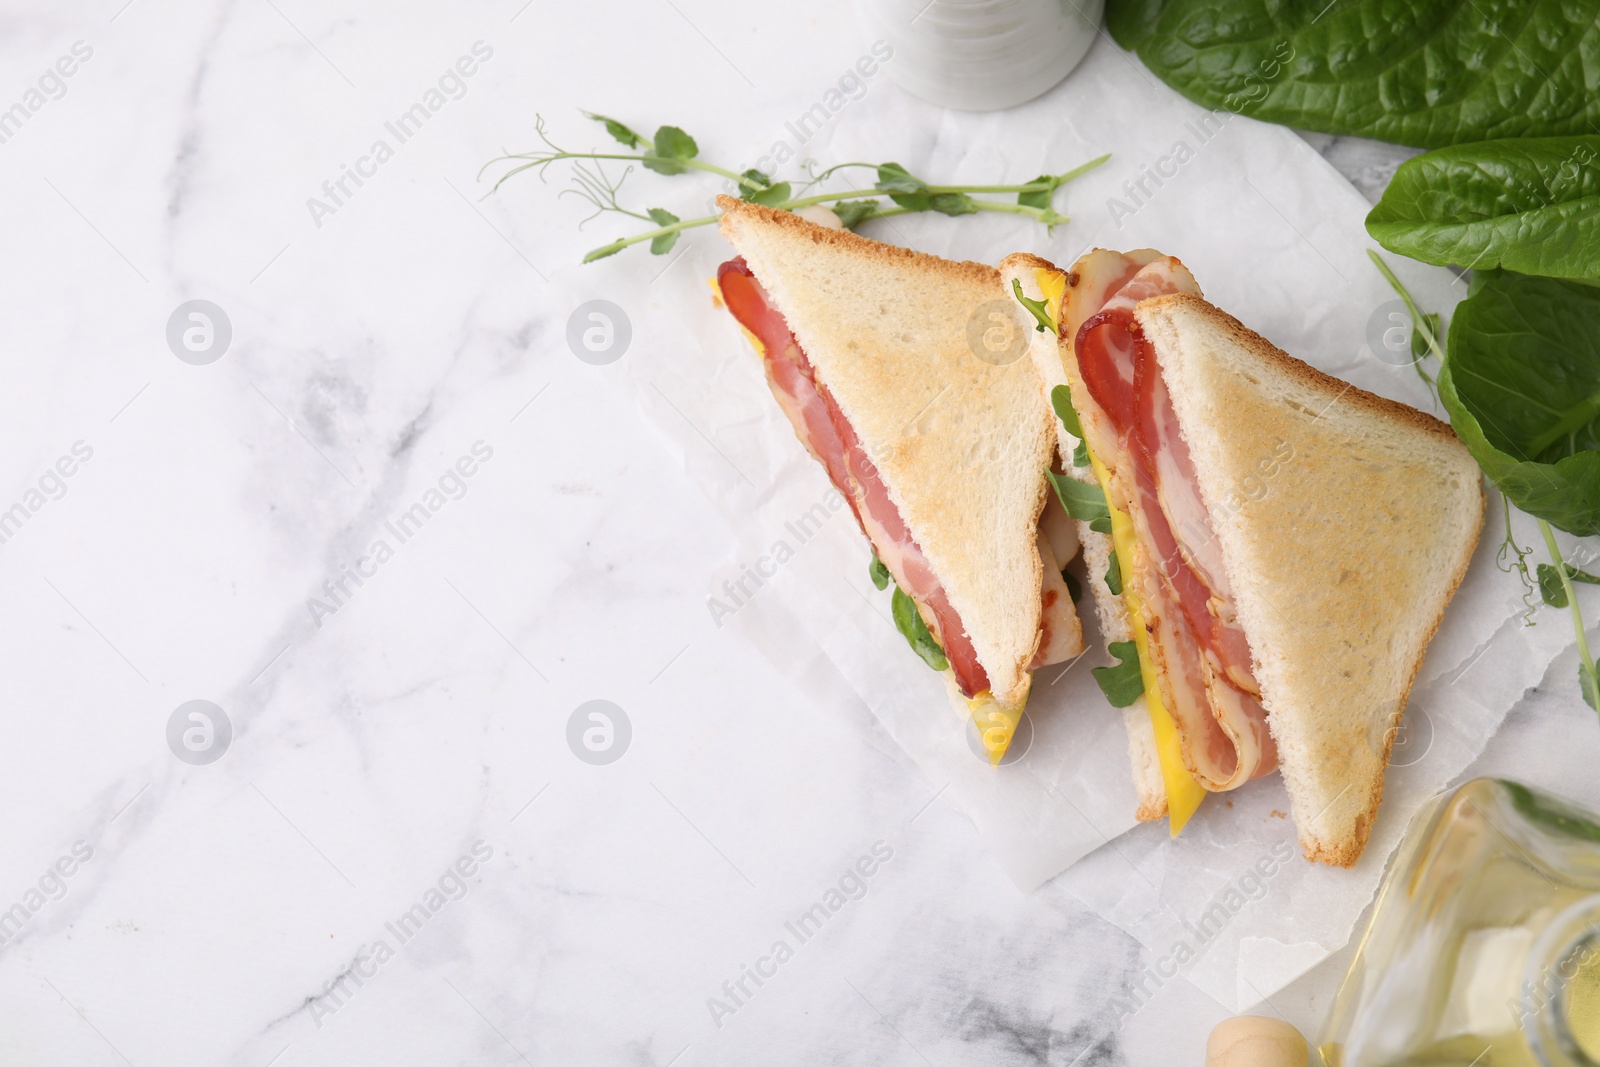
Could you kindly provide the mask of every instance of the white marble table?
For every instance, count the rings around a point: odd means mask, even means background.
[[[0,866],[0,1060],[8,1064],[816,1064],[1193,1064],[1221,1008],[1179,979],[1126,1022],[1112,1004],[1145,963],[1138,945],[1054,887],[1018,894],[959,815],[892,749],[863,707],[808,707],[761,657],[706,618],[707,581],[732,552],[724,526],[604,374],[567,350],[567,307],[545,295],[586,241],[538,186],[483,204],[472,173],[502,146],[523,147],[538,108],[679,114],[744,77],[754,97],[780,98],[804,71],[841,67],[855,56],[853,21],[842,3],[790,13],[719,4],[484,0],[399,10],[369,0],[35,3],[7,11],[0,108],[23,104],[0,147],[6,233],[0,287],[7,337],[0,489],[0,666],[7,721]],[[1557,782],[1593,803],[1600,732],[1576,698],[1570,652],[1509,720],[1480,766]],[[568,748],[569,720],[592,699],[623,708],[632,731],[622,759],[596,767]],[[1263,1007],[1313,1030],[1343,965],[1337,957]],[[168,321],[194,299],[220,307],[232,336],[194,334],[176,357]],[[402,140],[385,131],[452,70],[467,70],[425,125]],[[824,923],[791,926],[833,892],[844,898]]]

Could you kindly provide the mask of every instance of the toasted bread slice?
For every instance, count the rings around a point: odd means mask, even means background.
[[[1349,867],[1360,857],[1379,805],[1392,742],[1427,645],[1468,566],[1483,523],[1485,500],[1479,468],[1447,425],[1414,409],[1360,390],[1294,359],[1201,298],[1180,294],[1142,301],[1134,314],[1157,359],[1216,534],[1287,787],[1300,843],[1308,859]]]
[[[981,335],[990,315],[1015,316],[1014,307],[993,268],[969,262],[953,262],[812,224],[791,213],[720,196],[721,232],[737,249],[783,315],[821,382],[853,428],[913,536],[935,571],[973,644],[996,699],[1014,709],[1024,705],[1032,677],[1027,670],[1040,641],[1042,567],[1036,532],[1047,489],[1042,475],[1054,447],[1053,418],[1041,401],[1037,374],[1024,352],[1007,363],[981,357],[971,337]]]
[[[1133,781],[1139,801],[1136,816],[1142,822],[1159,820],[1168,814],[1167,800],[1150,712],[1143,695],[1122,711],[1127,732]],[[1113,593],[1104,580],[1113,552],[1111,536],[1091,529],[1087,522],[1076,523],[1094,606],[1106,644],[1132,639],[1131,619],[1121,596]],[[1054,386],[1068,384],[1058,337],[1050,331],[1033,331],[1030,335],[1030,354],[1037,369],[1046,404]],[[1030,254],[1009,254],[999,265],[1005,289],[1009,293],[1015,280],[1025,296],[1032,300],[1045,299],[1035,271],[1066,272],[1048,261]],[[1058,468],[1081,481],[1098,486],[1098,479],[1090,467],[1077,465],[1073,459],[1078,440],[1057,424]],[[1112,662],[1108,653],[1104,658],[1107,665]]]

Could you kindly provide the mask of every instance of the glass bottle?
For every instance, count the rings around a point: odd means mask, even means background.
[[[1600,1067],[1600,817],[1514,782],[1479,778],[1431,802],[1411,824],[1379,893],[1370,924],[1337,997],[1318,1048],[1331,1067]]]

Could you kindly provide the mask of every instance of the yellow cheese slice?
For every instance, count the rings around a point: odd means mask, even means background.
[[[1129,614],[1133,637],[1139,656],[1147,703],[1155,735],[1159,761],[1168,802],[1170,833],[1176,838],[1203,800],[1206,792],[1188,771],[1183,759],[1175,722],[1163,703],[1148,647],[1148,639],[1138,598],[1127,582],[1127,571],[1124,566],[1123,600]],[[1090,463],[1102,488],[1106,492],[1111,518],[1113,544],[1120,564],[1132,559],[1135,536],[1130,516],[1109,505],[1109,480],[1107,472],[1098,459],[1090,453]],[[1066,274],[1036,267],[1035,278],[1045,298],[1051,317],[1059,326],[1061,305],[1066,287]]]
[[[988,689],[966,700],[986,755],[993,766],[998,766],[1008,749],[1023,712],[1023,708],[1009,709],[997,702]]]

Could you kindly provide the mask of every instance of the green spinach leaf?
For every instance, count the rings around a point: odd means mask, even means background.
[[[1092,667],[1092,674],[1112,706],[1119,708],[1127,707],[1144,694],[1144,683],[1136,643],[1130,640],[1110,643],[1108,649],[1119,662],[1116,666]]]
[[[1589,133],[1600,120],[1600,0],[1159,0],[1110,0],[1106,26],[1119,44],[1134,51],[1163,80],[1197,103],[1271,122],[1337,134],[1353,134],[1428,148],[1495,138]]]
[[[1426,262],[1482,269],[1499,268],[1546,277],[1600,280],[1600,135],[1500,140],[1443,148],[1405,162],[1367,218],[1368,233],[1387,249]]]
[[[1600,406],[1600,288],[1570,281],[1528,277],[1502,271],[1476,274],[1469,296],[1457,307],[1449,333],[1447,354],[1438,381],[1440,395],[1459,437],[1496,485],[1521,509],[1568,532],[1584,536],[1600,532]]]

